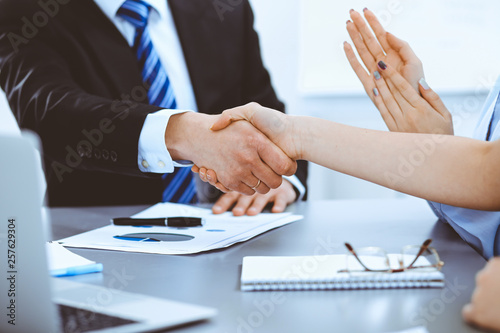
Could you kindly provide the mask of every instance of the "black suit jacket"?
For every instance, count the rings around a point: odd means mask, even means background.
[[[11,107],[21,127],[34,130],[42,139],[50,205],[100,205],[156,203],[161,199],[162,185],[158,175],[142,173],[138,168],[137,161],[139,135],[147,115],[162,108],[149,105],[135,56],[124,38],[115,26],[92,0],[54,0],[40,3],[36,0],[0,0],[0,83],[8,98]],[[216,114],[226,109],[255,101],[265,106],[283,111],[285,107],[277,98],[261,59],[258,37],[253,28],[253,15],[248,1],[243,1],[221,17],[210,0],[170,0],[169,3],[176,26],[194,91],[199,113]],[[307,175],[307,164],[301,161],[297,175],[305,185]]]

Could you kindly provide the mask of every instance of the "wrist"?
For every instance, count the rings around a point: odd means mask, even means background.
[[[303,151],[304,139],[307,139],[307,134],[303,133],[307,127],[300,124],[305,120],[305,117],[297,116],[291,116],[289,117],[291,133],[290,137],[292,141],[293,148],[293,152],[290,158],[294,160],[303,160],[304,156]]]
[[[197,129],[201,124],[201,114],[190,112],[184,112],[186,113],[177,114],[170,117],[165,133],[165,144],[171,156],[172,160],[192,160],[192,140],[195,133],[199,133]]]

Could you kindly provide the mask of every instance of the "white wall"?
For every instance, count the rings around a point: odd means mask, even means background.
[[[299,34],[301,30],[299,25],[300,19],[300,0],[251,0],[256,18],[255,26],[260,35],[264,61],[271,73],[274,85],[280,98],[286,103],[288,113],[309,115],[360,127],[383,130],[387,130],[377,110],[366,96],[361,95],[339,96],[328,95],[318,96],[304,96],[299,93],[299,75],[300,55]],[[316,165],[311,165],[309,182],[311,199],[362,198],[392,197],[398,195],[394,192],[373,184],[331,171]],[[468,95],[451,95],[441,96],[454,116],[457,125],[455,130],[458,135],[469,135],[473,130],[478,114],[486,95],[482,94],[476,95],[472,93]],[[348,18],[347,12],[344,19],[337,29],[345,29],[345,22]],[[346,59],[344,66],[349,66]]]

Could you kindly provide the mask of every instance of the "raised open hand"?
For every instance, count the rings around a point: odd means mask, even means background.
[[[440,98],[427,84],[424,79],[420,80],[419,85],[419,90],[421,94],[417,93],[409,83],[393,67],[380,61],[378,70],[374,76],[377,77],[374,82],[380,95],[374,97],[375,101],[379,104],[384,106],[379,110],[390,131],[437,134],[446,134],[453,135],[453,129],[452,116]]]

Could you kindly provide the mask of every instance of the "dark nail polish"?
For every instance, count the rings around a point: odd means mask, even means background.
[[[378,63],[378,67],[383,70],[386,70],[387,69],[387,65],[382,61],[379,61]]]

